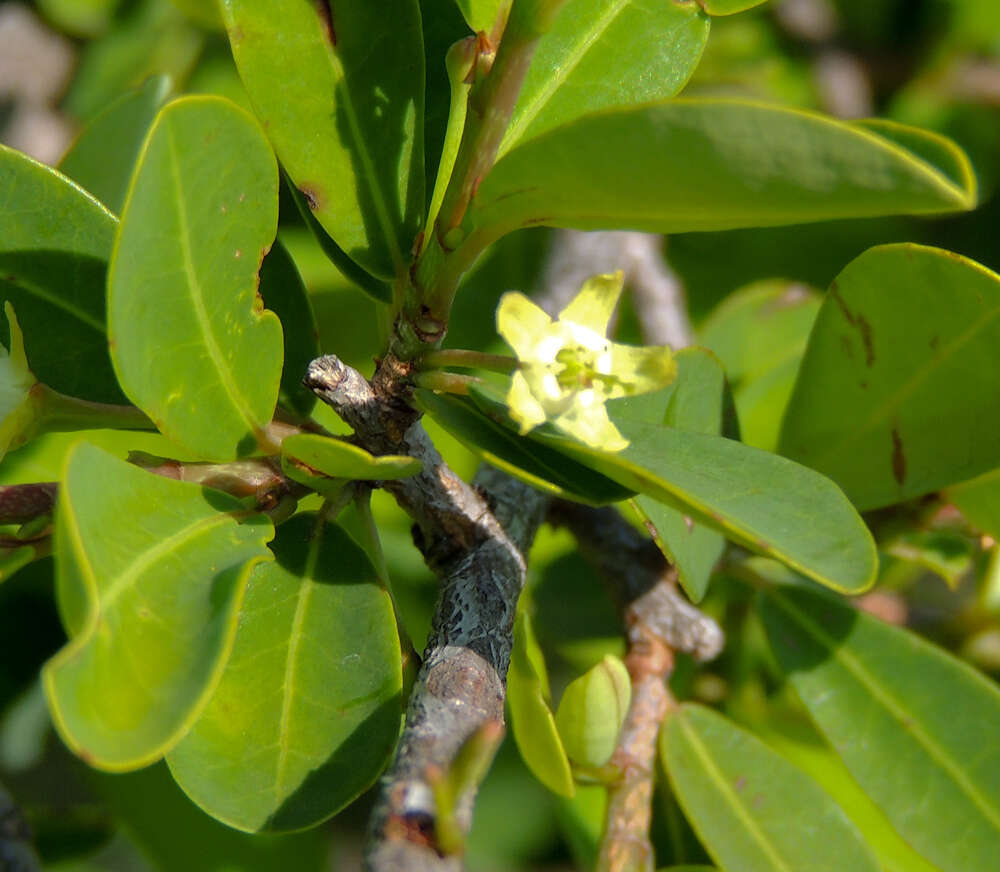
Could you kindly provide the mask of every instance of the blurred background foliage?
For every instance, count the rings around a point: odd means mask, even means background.
[[[728,367],[746,441],[771,449],[822,290],[849,261],[876,243],[911,241],[942,246],[1000,271],[1000,5],[993,0],[774,0],[748,13],[715,20],[705,57],[684,93],[736,95],[850,117],[878,115],[948,134],[968,151],[979,178],[981,207],[972,213],[937,219],[894,218],[679,236],[664,241],[667,260],[683,281],[700,338]],[[96,773],[67,752],[51,731],[36,679],[41,663],[64,642],[52,598],[52,561],[47,558],[0,583],[0,780],[27,815],[46,867],[58,872],[356,869],[369,802],[367,796],[320,829],[282,837],[247,836],[218,825],[186,800],[161,764],[139,773],[113,776]],[[247,104],[211,3],[188,0],[39,0],[33,4],[0,2],[0,139],[55,165],[79,128],[113,100],[156,74],[169,75],[176,93],[214,93]],[[964,520],[947,500],[928,499],[907,507],[918,528],[875,514],[870,519],[884,555],[881,585],[865,606],[891,621],[908,625],[1000,677],[1000,562],[994,542]],[[861,802],[790,693],[781,687],[745,585],[720,572],[704,605],[727,629],[728,645],[721,659],[699,670],[682,657],[672,678],[675,695],[718,705],[805,768],[843,801]],[[528,774],[510,740],[505,742],[480,795],[468,859],[470,870],[567,869],[592,855],[601,815],[601,791],[581,790],[572,803],[553,796]],[[525,607],[531,611],[557,687],[610,653],[622,654],[623,640],[613,606],[564,533],[544,529],[533,552]],[[322,347],[369,373],[380,342],[373,302],[331,267],[286,194],[281,203],[280,234],[306,282],[320,327]],[[447,344],[467,348],[498,348],[492,316],[500,293],[511,288],[537,292],[551,233],[534,229],[507,237],[467,275],[455,309]],[[375,507],[405,624],[419,650],[427,635],[437,585],[411,543],[408,521],[384,495],[376,494]],[[69,445],[83,437],[123,456],[129,447],[171,456],[171,445],[157,435],[104,432],[46,435],[3,461],[0,483],[55,480]],[[427,167],[436,168],[448,100],[443,51],[465,31],[453,0],[421,0],[428,57]],[[662,864],[705,862],[706,856],[666,789],[657,796],[654,838]],[[429,423],[433,436],[459,474],[472,476],[476,459]],[[637,322],[626,304],[619,320],[620,338],[638,340]]]

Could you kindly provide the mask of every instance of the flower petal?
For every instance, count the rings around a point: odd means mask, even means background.
[[[501,297],[497,311],[497,331],[511,347],[520,360],[525,361],[535,359],[536,347],[552,324],[552,319],[539,307],[521,292],[509,291]]]
[[[656,346],[638,347],[611,343],[611,371],[620,382],[610,387],[607,393],[608,398],[612,398],[655,391],[671,383],[676,376],[677,366],[670,346]]]
[[[594,331],[602,337],[606,335],[611,317],[620,298],[624,285],[624,273],[620,270],[614,273],[593,276],[584,283],[580,291],[566,307],[559,313],[559,320],[582,325]]]
[[[547,416],[543,407],[536,399],[527,381],[521,372],[517,372],[513,376],[506,400],[511,416],[519,424],[521,436],[525,434],[546,420]]]
[[[552,423],[559,429],[592,447],[609,452],[619,452],[630,444],[622,435],[611,421],[603,403],[588,405],[574,403],[566,412],[553,419]]]

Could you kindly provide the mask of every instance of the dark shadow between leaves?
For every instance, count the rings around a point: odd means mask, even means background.
[[[825,593],[799,588],[782,586],[774,589],[761,592],[759,610],[773,651],[784,672],[790,675],[795,672],[808,671],[831,658],[837,647],[849,637],[858,618],[857,610],[845,602]]]
[[[105,296],[107,261],[58,249],[32,251],[0,254],[0,302],[11,301],[24,337],[26,353],[30,367],[39,380],[59,391],[83,399],[100,402],[127,403],[115,376],[110,357],[106,331]],[[1,339],[9,348],[9,325],[0,311]]]
[[[321,821],[339,812],[372,785],[385,766],[395,746],[400,726],[402,708],[401,697],[397,695],[379,706],[339,745],[325,762],[310,773],[299,786],[266,821],[260,831],[278,831],[301,828]]]

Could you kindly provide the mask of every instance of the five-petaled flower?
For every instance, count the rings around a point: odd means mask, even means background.
[[[654,391],[672,382],[677,369],[670,347],[636,347],[617,344],[606,338],[607,327],[623,288],[623,273],[591,277],[555,321],[521,292],[508,292],[502,296],[497,312],[497,330],[517,354],[519,369],[513,376],[506,402],[523,435],[545,421],[592,447],[616,453],[629,444],[609,418],[605,404],[606,400]]]

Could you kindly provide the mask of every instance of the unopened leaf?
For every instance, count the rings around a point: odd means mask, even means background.
[[[994,727],[1000,720],[1000,690],[978,672],[907,631],[894,627],[838,601],[804,589],[784,587],[762,591],[761,615],[776,658],[816,723],[862,788],[878,805],[907,842],[944,872],[991,868],[1000,835],[1000,740]]]
[[[81,442],[69,454],[56,517],[57,590],[60,613],[70,641],[43,668],[43,681],[55,725],[68,746],[91,765],[114,772],[138,768],[157,760],[183,736],[208,700],[220,676],[235,635],[239,608],[252,566],[270,556],[265,544],[274,535],[270,520],[258,515],[248,517],[240,502],[220,492],[150,474]]]
[[[590,767],[600,767],[607,763],[614,751],[631,702],[631,679],[623,662],[617,657],[606,655],[601,662],[567,685],[560,700],[555,719],[557,728],[567,756],[575,762]]]
[[[811,779],[755,737],[709,709],[687,703],[669,714],[660,737],[660,753],[680,804],[709,853],[722,868],[750,872],[842,872],[846,870],[877,872],[878,865],[855,827],[835,801]]]
[[[239,628],[230,661],[210,702],[185,738],[167,757],[171,772],[188,795],[208,813],[235,828],[248,831],[299,829],[317,824],[352,801],[375,780],[395,745],[400,723],[401,666],[398,637],[391,602],[365,553],[335,524],[318,524],[315,514],[299,514],[280,527],[272,547],[278,560],[256,567],[241,610]]]
[[[255,120],[232,103],[216,97],[188,97],[171,103],[159,114],[146,142],[125,205],[109,274],[109,329],[116,372],[126,393],[164,434],[204,460],[227,460],[246,455],[269,441],[265,431],[275,410],[282,364],[282,330],[277,316],[264,308],[256,292],[260,262],[276,237],[278,172],[274,156]]]

